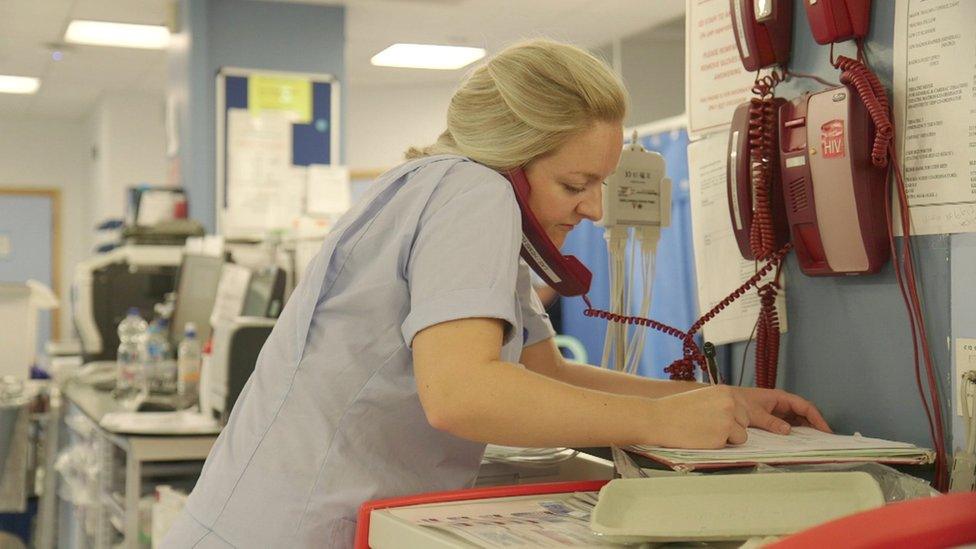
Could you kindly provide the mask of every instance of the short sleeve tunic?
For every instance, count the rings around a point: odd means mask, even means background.
[[[220,547],[351,546],[355,527],[355,514],[362,501],[470,486],[476,476],[485,446],[432,428],[427,421],[416,391],[410,343],[420,330],[445,321],[476,317],[499,318],[506,324],[501,360],[518,363],[522,348],[554,335],[550,323],[532,289],[528,268],[519,258],[522,225],[512,186],[498,173],[463,157],[444,155],[411,161],[380,177],[361,201],[336,224],[290,298],[258,358],[257,364],[215,445],[185,509],[164,542],[167,547]]]

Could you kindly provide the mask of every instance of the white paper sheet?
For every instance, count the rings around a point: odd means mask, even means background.
[[[976,232],[976,34],[973,29],[976,18],[976,2],[953,0],[938,2],[919,0],[898,0],[896,4],[894,47],[894,107],[900,157],[911,209],[914,234],[930,234]],[[900,223],[895,228],[900,235]]]
[[[174,211],[176,200],[179,196],[178,194],[168,190],[156,189],[147,189],[141,195],[136,224],[143,226],[151,226],[163,221],[174,219],[175,212]]]
[[[215,434],[220,432],[220,425],[211,417],[202,414],[189,411],[178,411],[174,412],[110,412],[105,414],[100,421],[100,426],[112,432],[147,434],[167,434],[171,435],[184,434],[190,435],[207,434]]]
[[[720,133],[690,144],[688,148],[691,217],[700,314],[706,313],[756,272],[756,263],[742,258],[735,240],[728,211],[726,181],[726,163],[727,135]],[[761,304],[755,290],[751,290],[730,305],[704,326],[703,333],[705,339],[717,345],[749,339],[757,320]],[[786,332],[787,326],[785,299],[785,272],[780,279],[783,289],[778,294],[776,304],[781,330]],[[772,279],[771,273],[764,281]]]
[[[607,547],[613,545],[604,543],[590,531],[589,519],[595,494],[578,497],[573,494],[555,494],[544,496],[479,500],[439,505],[409,507],[390,509],[390,514],[417,525],[438,529],[460,537],[478,547],[558,547],[563,546],[586,547]]]
[[[236,317],[240,316],[246,296],[247,290],[251,275],[250,269],[241,265],[225,263],[222,267],[216,295],[210,319],[211,326],[226,325],[233,321]]]
[[[739,457],[753,457],[771,454],[784,455],[802,452],[813,452],[818,453],[842,450],[867,450],[918,449],[913,444],[896,441],[866,437],[859,434],[849,435],[841,435],[822,432],[809,427],[793,427],[789,435],[780,435],[756,428],[748,428],[748,441],[740,445],[729,445],[722,449],[710,450],[674,450],[678,452],[704,456],[721,456],[733,454]],[[654,447],[641,447],[648,450],[655,449]]]
[[[307,204],[307,213],[315,215],[341,215],[349,209],[351,202],[350,175],[347,167],[315,164],[311,164],[308,169]]]
[[[696,139],[705,134],[726,129],[729,125],[736,106],[749,100],[755,76],[743,69],[734,38],[728,0],[697,0],[687,3],[686,28],[686,111],[688,115],[688,133],[692,140]]]
[[[268,229],[287,227],[293,219],[303,212],[305,198],[306,168],[291,165],[292,145],[292,124],[283,112],[267,111],[256,117],[243,109],[229,109],[228,114],[227,208],[224,214],[224,231],[230,235],[249,231],[261,233]]]

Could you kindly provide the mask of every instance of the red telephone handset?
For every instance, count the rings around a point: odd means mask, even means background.
[[[528,205],[530,189],[527,179],[522,168],[516,168],[503,174],[512,184],[522,216],[522,239],[521,256],[536,273],[551,287],[561,295],[567,297],[587,294],[592,276],[589,270],[574,256],[563,255],[547,235]]]
[[[810,28],[816,42],[822,45],[853,39],[862,38],[868,34],[870,19],[871,0],[819,0],[802,2],[805,7]]]
[[[773,64],[785,65],[790,58],[793,0],[729,0],[734,36],[744,68],[748,71],[755,71]]]

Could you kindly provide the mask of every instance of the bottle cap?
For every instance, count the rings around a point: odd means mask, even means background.
[[[127,310],[127,316],[141,316],[140,311],[137,307],[129,307]]]
[[[196,331],[196,326],[194,322],[190,321],[185,323],[184,328],[184,337],[195,337],[197,332]]]

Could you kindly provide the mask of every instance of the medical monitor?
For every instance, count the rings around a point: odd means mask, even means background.
[[[224,259],[220,257],[191,254],[184,254],[177,281],[177,295],[170,328],[170,340],[176,345],[182,338],[186,322],[193,322],[196,326],[198,339],[202,342],[208,341],[211,335],[210,319],[216,296]]]

